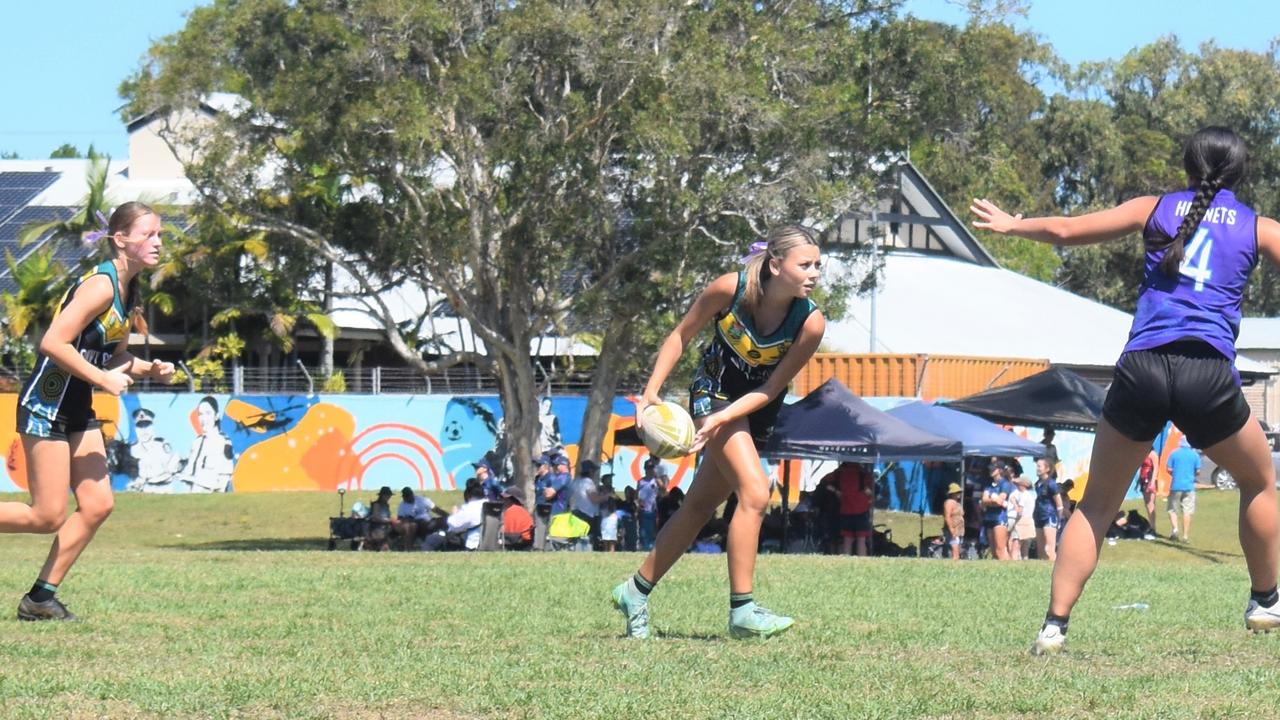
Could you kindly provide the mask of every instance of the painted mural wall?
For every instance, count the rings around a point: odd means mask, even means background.
[[[115,490],[159,493],[257,492],[291,490],[359,490],[386,486],[438,490],[458,489],[474,475],[472,465],[505,442],[500,404],[496,396],[400,395],[205,395],[181,393],[139,393],[117,398],[96,393],[93,406],[108,441],[108,461]],[[568,396],[543,400],[539,443],[547,449],[559,445],[575,464],[586,397]],[[622,397],[615,399],[604,451],[608,460],[602,472],[615,474],[614,487],[620,489],[640,478],[646,453],[643,447],[614,446],[612,432],[634,425],[634,403]],[[21,442],[15,430],[16,394],[0,394],[0,444],[5,454],[5,471],[0,478],[0,491],[26,491],[26,471]],[[692,458],[667,463],[669,478],[686,485],[693,471]]]
[[[205,395],[182,393],[140,393],[117,398],[96,393],[93,406],[108,440],[108,459],[114,490],[156,493],[261,492],[291,490],[358,490],[406,486],[429,491],[458,489],[474,475],[472,465],[504,442],[501,408],[497,396],[399,395]],[[954,463],[903,463],[882,469],[879,506],[913,512],[933,512],[946,485],[959,477]],[[576,466],[585,396],[562,396],[543,400],[539,444],[547,449],[560,445]],[[628,397],[615,398],[604,448],[604,473],[612,473],[616,490],[633,484],[642,474],[644,448],[613,444],[613,432],[634,426],[634,404]],[[5,455],[5,472],[0,475],[0,491],[26,491],[25,457],[14,427],[16,394],[0,394],[0,445]],[[1078,492],[1086,485],[1093,434],[1059,431],[1056,441],[1060,457],[1059,478],[1076,478]],[[806,461],[790,461],[791,501],[814,486],[836,464]],[[1178,444],[1181,434],[1171,427],[1158,438],[1160,494],[1167,494],[1169,476],[1165,468],[1167,456]],[[693,458],[665,463],[671,480],[686,488],[692,477]],[[1023,437],[1039,441],[1039,429],[1012,428]],[[902,399],[868,398],[879,408],[891,407]],[[782,467],[766,465],[766,473],[781,482]]]

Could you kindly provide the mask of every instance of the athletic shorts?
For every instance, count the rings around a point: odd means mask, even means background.
[[[1185,435],[1193,448],[1207,448],[1233,435],[1249,421],[1250,412],[1231,362],[1210,346],[1200,341],[1178,341],[1154,349],[1125,352],[1117,363],[1113,381],[1104,403],[1103,417],[1122,434],[1134,441],[1151,442],[1170,419]]]
[[[1168,512],[1174,513],[1180,509],[1184,514],[1194,514],[1196,506],[1196,499],[1194,491],[1185,491],[1181,492],[1172,492],[1168,495],[1167,504]]]
[[[16,428],[20,434],[38,438],[68,441],[71,434],[101,429],[101,423],[96,417],[92,407],[86,408],[86,412],[68,417],[60,413],[57,420],[52,421],[31,414],[27,408],[18,406]]]
[[[872,529],[870,521],[870,512],[865,513],[851,514],[840,514],[840,524],[842,537],[858,538],[869,538],[872,534]]]
[[[757,450],[763,449],[773,431],[782,403],[781,395],[774,401],[747,416],[749,431]],[[695,419],[706,416],[724,409],[731,405],[731,401],[713,397],[701,396],[696,400],[691,395],[690,404],[690,415]]]
[[[1060,520],[1056,512],[1048,515],[1033,515],[1033,521],[1036,529],[1042,529],[1046,527],[1058,528],[1060,524]]]

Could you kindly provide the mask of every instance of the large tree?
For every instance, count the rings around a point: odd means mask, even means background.
[[[176,117],[216,91],[235,94],[236,102],[208,123],[164,128],[210,211],[243,230],[299,244],[348,275],[404,360],[424,372],[467,360],[495,372],[515,457],[529,457],[537,430],[537,375],[529,357],[532,340],[549,329],[575,323],[602,338],[594,395],[611,396],[618,367],[638,351],[642,322],[670,313],[771,223],[795,218],[818,222],[862,200],[868,186],[869,150],[881,150],[879,137],[859,134],[863,90],[847,67],[852,29],[882,19],[892,2],[693,3],[657,0],[602,2],[533,0],[514,4],[471,1],[222,0],[193,11],[184,30],[156,44],[145,67],[123,87],[133,114],[164,108]],[[483,352],[443,353],[400,325],[383,292],[405,284],[442,295],[483,341]],[[319,180],[348,187],[337,205],[317,218],[308,192]],[[588,453],[603,428],[589,417]],[[528,467],[517,461],[518,476],[528,483]]]

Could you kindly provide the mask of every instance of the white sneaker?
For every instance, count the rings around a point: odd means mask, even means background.
[[[1262,607],[1257,601],[1250,599],[1246,607],[1244,618],[1246,629],[1255,632],[1269,632],[1274,629],[1280,629],[1280,601],[1269,608]]]
[[[1040,631],[1030,650],[1032,655],[1038,656],[1059,654],[1065,650],[1066,638],[1058,625],[1046,624]]]

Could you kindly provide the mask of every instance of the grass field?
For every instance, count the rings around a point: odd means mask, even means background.
[[[1119,717],[1152,718],[1271,718],[1280,706],[1280,635],[1252,636],[1241,628],[1248,581],[1235,539],[1234,493],[1202,492],[1192,547],[1130,540],[1104,549],[1103,564],[1073,616],[1070,654],[1048,660],[1025,655],[1044,612],[1048,564],[769,555],[761,557],[756,594],[766,605],[797,617],[795,630],[767,642],[736,642],[726,638],[727,590],[723,556],[688,556],[659,587],[650,600],[658,639],[638,643],[622,638],[622,618],[607,603],[608,589],[635,569],[638,554],[378,554],[324,551],[325,518],[336,508],[335,496],[314,494],[175,497],[120,496],[114,514],[59,594],[84,622],[54,625],[0,620],[0,717],[7,718],[902,718]],[[41,563],[48,538],[0,537],[0,582],[14,606]],[[915,516],[895,516],[895,540],[915,540]],[[1148,611],[1112,609],[1141,600]]]

